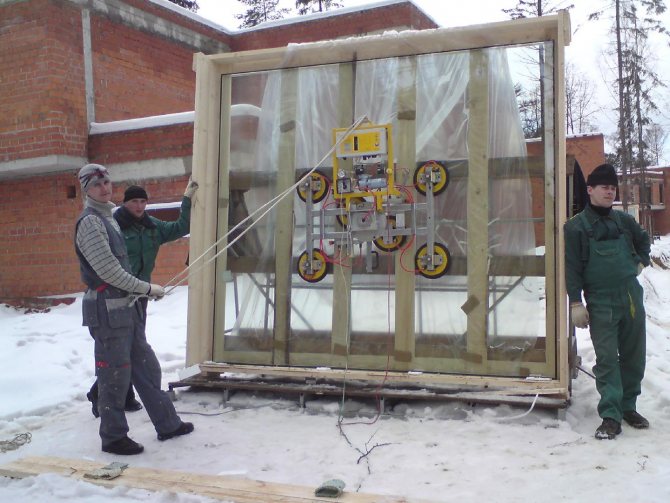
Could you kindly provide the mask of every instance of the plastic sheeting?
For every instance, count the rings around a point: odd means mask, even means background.
[[[436,159],[455,171],[446,192],[436,197],[436,238],[447,246],[453,258],[466,257],[468,244],[467,211],[467,172],[469,115],[467,100],[471,54],[466,51],[364,61],[355,63],[354,118],[365,116],[374,124],[397,124],[398,89],[409,84],[416,88],[416,164]],[[338,64],[264,72],[254,156],[231,168],[231,174],[242,172],[263,181],[243,193],[245,211],[252,212],[277,194],[276,177],[278,167],[282,81],[288,71],[297,72],[295,139],[295,174],[315,167],[333,145],[332,131],[338,124],[340,87]],[[532,256],[544,254],[533,221],[533,192],[528,174],[520,176],[527,153],[508,58],[509,48],[485,49],[488,60],[489,109],[488,156],[498,168],[489,181],[489,257]],[[248,344],[231,343],[227,346],[255,351],[272,351],[274,288],[274,250],[274,230],[278,224],[275,211],[257,223],[248,240],[254,239],[254,256],[258,261],[257,272],[238,276],[234,283],[227,283],[229,304],[234,297],[237,314],[232,332],[227,338],[248,338]],[[511,353],[534,345],[536,338],[545,336],[544,277],[503,276],[490,269],[488,339],[491,347],[508,344]],[[440,279],[417,279],[415,295],[415,328],[417,341],[423,337],[444,337],[447,344],[464,349],[467,335],[467,317],[461,308],[467,297],[467,277],[448,274]],[[395,264],[389,262],[387,274],[368,274],[354,266],[355,257],[339,257],[333,247],[324,242],[321,247],[336,261],[352,263],[351,334],[394,333]],[[296,333],[329,334],[332,327],[333,275],[316,284],[306,283],[293,273],[291,297],[291,330]],[[293,261],[305,250],[305,204],[294,195]],[[413,268],[413,256],[402,256],[401,267]],[[329,176],[333,160],[328,159],[318,168]],[[329,197],[317,207],[335,204]],[[236,101],[235,81],[233,77],[233,105]],[[506,335],[514,339],[514,343],[499,339]],[[416,201],[424,200],[409,187]],[[411,171],[416,166],[396,166]]]

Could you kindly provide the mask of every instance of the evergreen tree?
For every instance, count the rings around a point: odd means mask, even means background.
[[[614,82],[618,97],[618,132],[616,144],[616,163],[622,175],[621,199],[625,210],[630,199],[629,183],[639,184],[640,202],[640,223],[652,232],[650,225],[651,219],[646,207],[646,170],[652,159],[645,138],[645,131],[651,123],[651,118],[658,110],[653,98],[653,91],[664,85],[652,67],[652,62],[649,57],[648,40],[650,34],[655,32],[667,36],[668,32],[658,19],[666,9],[664,0],[611,0],[600,10],[591,14],[588,20],[595,20],[614,10],[612,31],[615,36],[616,78]]]
[[[282,19],[290,10],[286,8],[277,8],[279,0],[239,0],[242,4],[250,6],[244,14],[236,15],[236,19],[241,20],[240,28],[247,28],[252,27],[264,22]]]
[[[169,1],[178,5],[190,11],[195,12],[199,9],[199,4],[198,6],[197,0],[169,0]]]
[[[315,12],[322,12],[327,11],[333,8],[338,8],[343,6],[339,3],[332,0],[296,0],[295,4],[298,11],[298,14],[303,15]]]

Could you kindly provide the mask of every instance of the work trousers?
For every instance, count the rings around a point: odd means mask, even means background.
[[[593,370],[596,377],[596,387],[601,397],[598,406],[598,412],[601,418],[611,418],[621,423],[623,412],[636,410],[636,400],[641,391],[641,383],[645,371],[646,333],[645,312],[643,304],[643,290],[636,278],[632,278],[620,287],[587,294],[586,297],[590,320],[590,332],[596,356],[596,364]]]
[[[131,378],[157,433],[168,433],[177,429],[181,423],[168,394],[161,389],[161,369],[157,358],[153,350],[146,340],[144,319],[141,306],[136,302],[131,309],[123,308],[123,319],[119,319],[112,311],[109,315],[103,301],[97,304],[98,325],[89,329],[95,341],[95,350],[96,371],[99,387],[98,409],[100,414],[100,435],[103,447],[126,436],[129,430],[124,411],[126,395]],[[110,317],[114,318],[112,325],[119,328],[110,327]]]

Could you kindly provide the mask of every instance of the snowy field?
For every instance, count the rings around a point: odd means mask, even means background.
[[[337,429],[339,402],[333,398],[308,401],[304,410],[293,400],[236,393],[224,407],[222,393],[178,390],[177,410],[197,427],[192,435],[160,443],[144,410],[128,414],[131,437],[146,446],[143,455],[123,458],[101,452],[97,420],[92,417],[85,394],[93,381],[93,342],[81,322],[81,299],[69,306],[58,306],[45,313],[27,313],[0,305],[0,442],[12,440],[18,434],[31,433],[31,441],[15,450],[0,453],[0,465],[27,456],[53,456],[110,462],[117,459],[137,467],[151,467],[210,474],[221,474],[314,487],[331,477],[346,481],[346,490],[436,501],[551,502],[670,502],[670,283],[670,271],[657,266],[641,273],[648,319],[647,371],[637,409],[652,422],[649,431],[638,431],[627,427],[615,441],[598,441],[592,436],[600,421],[596,413],[597,395],[593,380],[582,372],[573,383],[573,402],[564,421],[548,411],[513,408],[420,402],[399,403],[385,415],[376,419],[374,402],[347,401],[343,430],[349,441]],[[124,488],[107,489],[52,474],[19,480],[0,477],[0,501],[17,503],[58,502],[90,503],[103,501],[124,502],[200,503],[211,500],[193,495],[150,492]],[[148,337],[162,364],[165,383],[178,380],[177,372],[184,366],[187,290],[181,286],[174,294],[149,306]],[[587,331],[578,331],[578,345],[584,368],[590,371],[595,359]],[[653,256],[670,266],[670,235],[653,246]],[[359,462],[362,453],[377,445],[371,452]]]

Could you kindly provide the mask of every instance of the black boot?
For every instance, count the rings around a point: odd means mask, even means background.
[[[133,390],[132,382],[129,386],[125,402],[125,408],[124,406],[125,411],[130,412],[141,410],[143,407],[141,403],[135,399],[135,394]]]
[[[171,432],[167,433],[158,433],[157,438],[161,441],[167,440],[174,437],[188,434],[194,431],[194,425],[189,422],[181,422],[180,426],[175,430]]]
[[[620,423],[615,420],[611,418],[604,418],[602,423],[597,429],[595,433],[595,438],[600,440],[605,439],[613,439],[622,432]]]
[[[99,418],[99,413],[97,403],[97,396],[93,396],[95,395],[90,391],[86,394],[88,400],[91,402],[91,411],[95,418]]]
[[[141,453],[144,449],[142,445],[126,436],[122,438],[102,447],[102,451],[115,454],[122,455],[135,455]]]
[[[646,429],[650,427],[649,421],[636,411],[625,411],[623,414],[623,418],[626,423],[634,428],[639,429]]]

